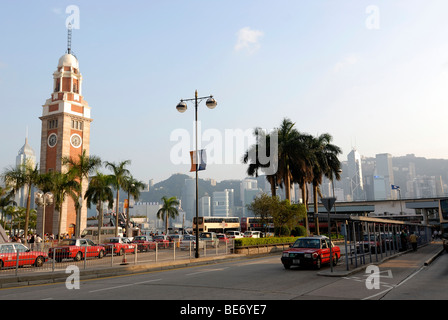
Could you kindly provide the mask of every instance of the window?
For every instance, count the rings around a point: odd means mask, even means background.
[[[53,120],[48,120],[48,129],[53,129],[58,127],[58,120],[56,119],[51,119]]]
[[[81,121],[76,120],[72,120],[71,123],[71,128],[73,129],[82,131],[83,129],[83,122]]]

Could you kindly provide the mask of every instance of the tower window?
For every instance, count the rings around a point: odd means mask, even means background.
[[[52,119],[54,120],[48,120],[48,129],[53,129],[58,127],[58,120],[56,119]]]
[[[83,128],[83,122],[81,121],[76,120],[72,120],[71,123],[71,128],[77,130],[81,130],[82,132]]]

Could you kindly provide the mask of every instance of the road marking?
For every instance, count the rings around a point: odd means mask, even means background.
[[[154,279],[152,280],[151,280],[139,282],[119,286],[111,287],[100,289],[89,291],[89,293],[99,292],[101,291],[112,290],[125,287],[136,285],[140,284],[154,282],[163,280],[161,279]]]
[[[228,268],[221,268],[219,269],[209,269],[201,271],[200,271],[193,273],[186,274],[186,276],[188,276],[204,273],[210,272],[221,271],[226,269]]]

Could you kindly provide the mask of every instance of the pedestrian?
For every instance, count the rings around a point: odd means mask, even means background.
[[[407,235],[404,229],[401,232],[400,237],[401,243],[401,247],[402,251],[406,251],[407,249]]]
[[[410,241],[413,251],[416,251],[417,249],[417,242],[418,238],[416,234],[416,232],[415,232],[411,234],[409,238],[410,240]]]

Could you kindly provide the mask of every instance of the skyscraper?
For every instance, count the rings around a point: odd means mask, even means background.
[[[25,143],[19,151],[16,157],[16,168],[21,166],[26,165],[30,166],[34,168],[36,165],[36,156],[34,151],[28,142],[28,138],[25,138]],[[22,207],[26,207],[26,198],[28,194],[28,191],[26,187],[22,187],[15,195],[15,200],[18,206]],[[34,187],[32,187],[31,194],[32,199],[31,205],[35,204],[33,199],[34,193],[33,191]]]
[[[392,163],[392,156],[386,152],[382,154],[377,154],[375,159],[374,180],[373,179],[374,187],[374,194],[375,200],[385,200],[394,198],[392,195],[392,191],[391,187],[394,183],[394,179]]]
[[[350,194],[353,201],[358,201],[366,199],[363,182],[361,158],[360,154],[358,153],[356,149],[352,149],[352,151],[347,155],[348,163],[347,161],[348,167],[348,175],[350,186]]]

